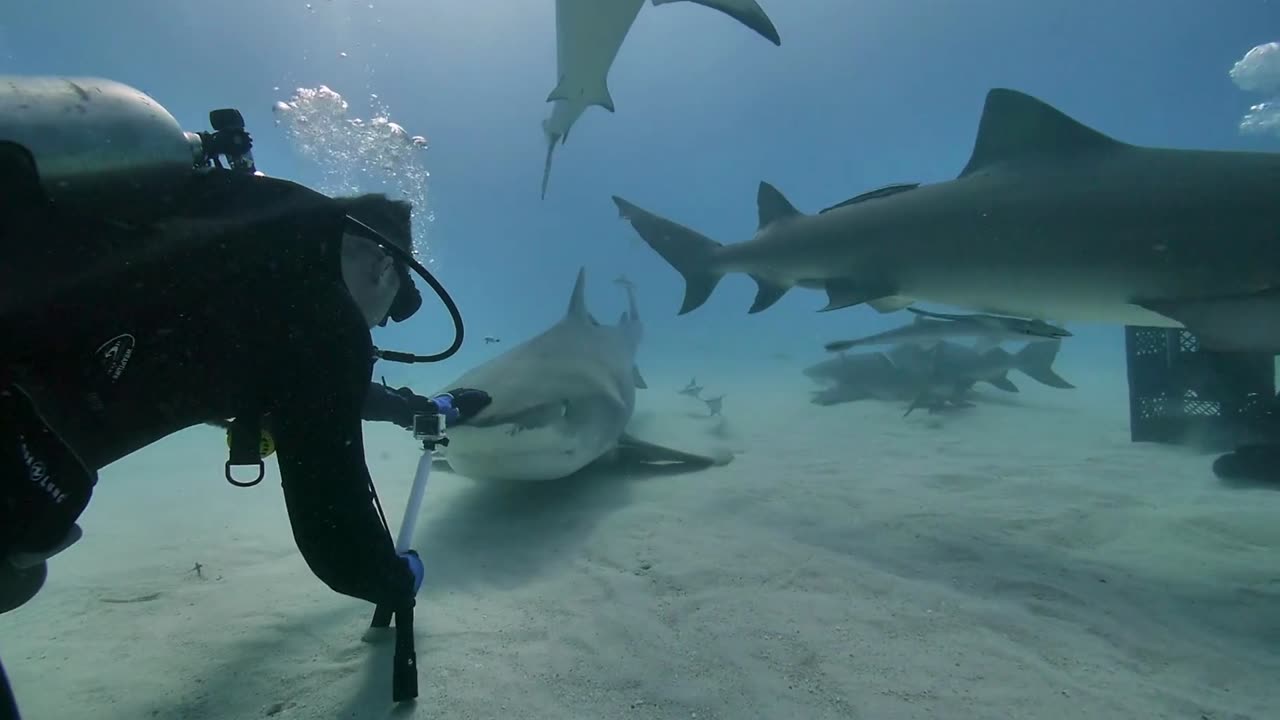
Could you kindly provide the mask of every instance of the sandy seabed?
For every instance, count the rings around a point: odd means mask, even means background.
[[[1094,718],[1259,719],[1277,717],[1280,700],[1280,492],[1223,488],[1210,474],[1211,455],[1129,442],[1123,387],[1065,392],[1036,388],[952,416],[902,415],[903,407],[874,401],[819,408],[807,403],[804,379],[766,387],[744,380],[727,389],[724,424],[698,417],[701,405],[664,390],[648,391],[651,432],[688,446],[726,444],[740,453],[729,466],[694,473],[593,471],[560,482],[515,487],[482,485],[441,471],[433,475],[416,543],[429,568],[417,611],[420,694],[417,704],[393,709],[390,698],[390,642],[362,642],[372,607],[333,593],[312,576],[293,545],[274,469],[256,489],[233,489],[221,479],[226,446],[219,432],[204,427],[186,431],[105,470],[83,525],[86,539],[54,560],[46,589],[26,607],[0,617],[0,650],[26,718],[387,718],[868,718]],[[393,427],[366,425],[369,458],[393,528],[397,526],[418,457],[412,438]],[[650,387],[682,387],[686,378],[650,379]]]

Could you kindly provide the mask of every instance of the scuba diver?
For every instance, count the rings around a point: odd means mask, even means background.
[[[203,423],[229,426],[226,479],[236,485],[254,485],[263,478],[262,456],[274,450],[294,540],[313,574],[336,592],[387,607],[410,607],[423,579],[423,563],[413,550],[397,553],[374,492],[363,449],[361,419],[389,421],[408,428],[416,416],[437,415],[449,426],[465,422],[489,404],[488,394],[463,387],[430,399],[370,382],[375,358],[424,363],[448,357],[462,344],[461,318],[446,292],[410,255],[409,205],[376,194],[337,199],[255,171],[239,112],[211,112],[215,133],[186,133],[156,102],[132,88],[105,80],[2,77],[0,81],[0,300],[0,575],[0,613],[22,606],[43,586],[49,559],[82,537],[76,521],[89,504],[101,468],[184,428]],[[410,266],[440,294],[455,322],[454,346],[432,357],[380,351],[372,345],[372,328],[412,317],[422,301],[408,274]],[[257,465],[256,481],[233,480],[233,466]],[[13,700],[0,680],[0,710]]]
[[[1252,398],[1239,412],[1238,422],[1243,426],[1242,443],[1238,443],[1232,452],[1223,454],[1213,461],[1212,470],[1216,477],[1229,487],[1280,489],[1280,442],[1275,438],[1280,438],[1280,395],[1271,396],[1263,395]]]

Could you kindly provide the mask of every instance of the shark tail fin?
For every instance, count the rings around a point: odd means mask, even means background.
[[[683,315],[699,307],[707,301],[723,275],[713,268],[713,262],[722,245],[693,230],[644,210],[617,196],[612,196],[622,218],[628,220],[643,240],[684,277],[686,284],[685,296],[679,314]]]
[[[1029,343],[1014,355],[1015,365],[1020,371],[1035,380],[1050,387],[1072,390],[1075,386],[1057,374],[1052,367],[1061,346],[1061,341],[1055,341],[1033,342]]]

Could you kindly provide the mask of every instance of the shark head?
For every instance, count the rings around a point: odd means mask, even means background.
[[[645,386],[635,367],[635,355],[644,331],[632,296],[628,308],[617,325],[602,325],[588,312],[584,298],[585,272],[580,270],[566,314],[549,329],[464,374],[447,387],[468,387],[488,391],[494,401],[467,424],[450,429],[450,443],[444,454],[454,471],[474,479],[501,481],[536,481],[557,479],[572,474],[614,449],[635,409],[635,388]]]

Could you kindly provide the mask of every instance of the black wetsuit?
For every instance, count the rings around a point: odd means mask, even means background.
[[[340,262],[343,213],[329,198],[287,181],[224,172],[206,176],[176,191],[178,211],[157,226],[123,228],[42,210],[7,219],[0,241],[0,387],[19,387],[48,426],[95,477],[99,468],[184,428],[250,413],[269,413],[284,495],[297,546],[315,575],[337,592],[374,603],[398,605],[412,600],[413,575],[397,553],[373,503],[361,432],[362,407],[377,406],[378,390],[370,387],[372,352],[370,332],[342,282]],[[17,496],[18,484],[30,480],[11,466],[0,467],[0,498]],[[222,482],[223,467],[194,467],[173,482]],[[5,551],[4,523],[19,527],[22,502],[0,506],[0,555]]]

